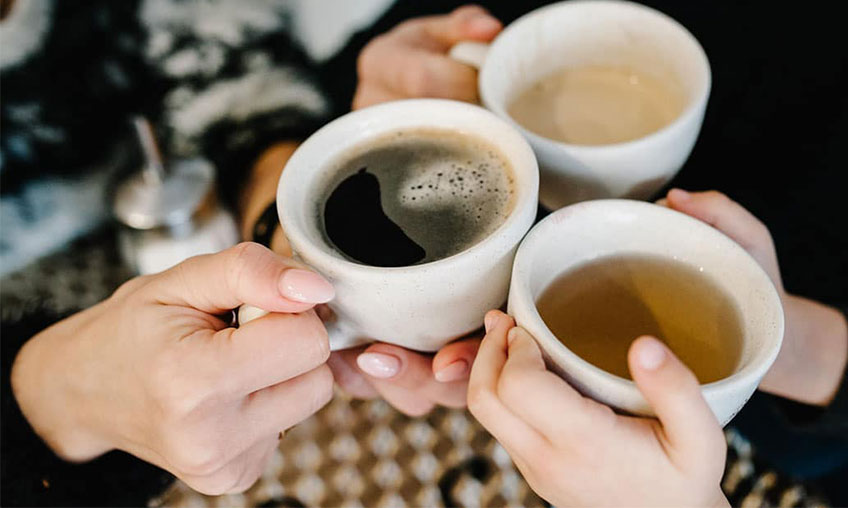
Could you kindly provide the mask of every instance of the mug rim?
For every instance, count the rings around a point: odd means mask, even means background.
[[[627,199],[600,199],[569,205],[553,213],[535,225],[525,237],[516,253],[510,285],[509,311],[516,318],[519,313],[524,319],[530,319],[534,328],[541,331],[542,336],[537,338],[536,333],[531,333],[535,340],[551,347],[568,360],[566,366],[552,358],[552,362],[579,382],[594,386],[597,382],[622,394],[630,400],[642,396],[635,382],[616,375],[592,364],[560,342],[546,324],[539,313],[529,283],[529,277],[524,275],[537,252],[543,229],[549,235],[553,226],[539,227],[546,223],[563,222],[567,220],[556,216],[570,209],[593,207],[626,207],[644,210],[651,206],[663,213],[668,212],[667,219],[699,230],[726,249],[740,253],[750,271],[756,273],[772,303],[777,310],[774,335],[769,334],[770,339],[749,362],[728,376],[709,383],[698,383],[706,399],[730,388],[761,378],[776,359],[782,344],[785,322],[781,300],[774,285],[766,272],[752,256],[734,241],[718,230],[688,215],[651,203]],[[584,372],[575,373],[573,367],[575,363]],[[571,265],[558,273],[563,273],[577,265]]]
[[[535,218],[538,197],[539,177],[538,163],[535,154],[526,139],[511,125],[483,107],[453,100],[428,98],[416,98],[392,101],[349,112],[331,121],[310,135],[295,151],[287,162],[278,182],[276,195],[278,218],[295,253],[308,250],[310,259],[317,259],[322,266],[331,266],[349,273],[368,275],[407,274],[424,273],[456,263],[464,259],[473,259],[478,252],[489,249],[496,243],[507,243],[514,249],[529,228],[523,229],[522,225],[525,221],[522,211],[526,208],[532,208],[532,214]],[[502,150],[485,135],[469,133],[497,147],[499,153],[507,159],[511,167],[515,182],[513,207],[506,219],[494,230],[483,239],[463,250],[452,255],[425,263],[395,267],[387,267],[368,265],[349,260],[332,252],[333,247],[316,245],[297,224],[296,216],[300,212],[294,209],[295,200],[287,200],[287,180],[292,180],[294,172],[310,170],[301,161],[307,153],[319,149],[323,139],[328,133],[354,122],[363,122],[370,118],[401,111],[417,112],[424,108],[454,109],[455,114],[478,115],[495,125],[515,141],[516,151],[511,156]],[[337,155],[367,141],[359,140],[333,152]],[[461,128],[442,125],[428,125],[422,122],[419,128],[429,127],[461,131]],[[389,127],[377,135],[381,135],[396,129],[417,128],[413,126]],[[325,173],[326,165],[314,170],[313,179]],[[515,241],[505,241],[513,236]]]
[[[523,136],[531,140],[533,144],[547,145],[572,151],[598,152],[606,150],[623,150],[637,148],[643,144],[647,144],[669,135],[699,116],[709,98],[712,81],[711,67],[707,56],[701,44],[687,28],[670,16],[654,8],[627,0],[568,0],[558,2],[538,8],[521,16],[509,24],[493,41],[482,65],[478,79],[478,88],[483,104],[490,110],[519,130]],[[634,139],[620,142],[594,145],[568,143],[543,136],[531,131],[513,119],[506,110],[504,105],[491,100],[486,77],[490,74],[485,70],[491,67],[491,62],[497,49],[505,46],[504,36],[517,29],[518,25],[527,23],[552,11],[566,10],[570,8],[578,8],[586,5],[604,5],[612,7],[628,7],[640,10],[670,23],[682,33],[694,46],[705,74],[705,80],[699,93],[673,121],[650,133]]]

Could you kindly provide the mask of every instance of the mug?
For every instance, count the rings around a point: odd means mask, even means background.
[[[719,422],[725,426],[747,401],[777,356],[781,346],[784,328],[783,311],[779,296],[767,274],[745,250],[725,235],[703,222],[659,205],[636,201],[611,199],[585,202],[563,208],[545,218],[532,229],[519,247],[514,265],[507,309],[518,325],[526,329],[538,343],[549,367],[582,393],[610,406],[634,414],[653,416],[653,412],[633,382],[600,369],[572,352],[551,333],[537,311],[535,302],[547,286],[560,275],[586,262],[608,256],[635,254],[662,258],[683,263],[706,274],[737,307],[742,320],[743,340],[740,360],[733,374],[717,381],[702,385],[702,393]]]
[[[509,25],[490,45],[473,42],[462,42],[451,48],[450,57],[479,69],[479,95],[484,106],[513,125],[528,139],[536,154],[541,172],[541,203],[552,210],[580,201],[603,198],[649,199],[680,170],[691,151],[699,133],[711,85],[710,66],[702,47],[684,27],[669,17],[653,9],[631,2],[604,0],[577,0],[558,3],[532,11]],[[545,138],[526,129],[509,116],[507,109],[520,93],[539,80],[561,69],[589,65],[627,67],[661,80],[675,80],[685,95],[686,107],[672,123],[644,137],[621,143],[601,145],[576,145]]]
[[[533,223],[537,211],[538,167],[532,150],[523,137],[508,124],[483,108],[455,101],[432,99],[413,99],[386,103],[350,113],[331,122],[309,137],[295,152],[285,166],[277,190],[277,204],[279,219],[296,257],[312,267],[334,285],[336,297],[328,304],[336,318],[326,323],[331,350],[340,350],[373,341],[386,342],[421,351],[436,351],[450,341],[480,328],[486,312],[503,304],[506,300],[512,264],[517,245]],[[351,149],[392,132],[417,128],[431,128],[449,130],[483,139],[498,149],[513,170],[513,207],[504,222],[486,238],[458,254],[423,264],[401,267],[377,267],[352,262],[328,245],[321,232],[316,214],[316,202],[325,190],[328,172]],[[254,308],[242,307],[238,320],[243,323],[262,314]]]

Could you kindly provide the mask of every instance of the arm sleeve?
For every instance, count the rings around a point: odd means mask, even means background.
[[[801,432],[806,433],[837,438],[843,440],[848,444],[848,374],[844,371],[836,395],[829,405],[822,407],[806,405],[784,399],[779,399],[782,412],[789,424]],[[844,318],[848,323],[848,305],[835,306],[842,312]]]
[[[13,323],[3,322],[0,343],[2,347],[2,426],[0,430],[0,472],[2,489],[0,493],[3,506],[145,506],[151,497],[162,492],[174,479],[171,475],[126,453],[114,451],[87,463],[77,464],[64,461],[55,455],[34,432],[20,411],[13,394],[10,381],[11,368],[17,353],[26,340],[63,316],[53,316],[49,319],[39,318],[27,318]]]

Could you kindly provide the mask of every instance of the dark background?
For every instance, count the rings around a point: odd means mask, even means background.
[[[701,134],[687,163],[671,184],[690,190],[719,189],[744,205],[770,227],[779,254],[785,286],[789,291],[835,304],[848,304],[848,197],[846,149],[848,132],[848,27],[837,2],[688,1],[670,0],[641,2],[668,14],[690,30],[704,47],[712,69],[712,89]],[[348,107],[355,85],[355,56],[368,39],[415,15],[447,12],[467,2],[448,1],[400,1],[369,30],[358,35],[327,68],[326,83],[341,107]],[[538,6],[552,3],[539,1],[479,1],[505,24]]]

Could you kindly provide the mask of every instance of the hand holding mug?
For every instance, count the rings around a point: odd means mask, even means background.
[[[256,244],[242,244],[216,254],[194,257],[160,274],[136,278],[123,285],[108,299],[45,330],[26,343],[13,366],[12,385],[21,410],[36,432],[62,457],[79,462],[119,448],[171,472],[193,488],[210,495],[245,490],[258,478],[284,431],[314,413],[331,399],[333,379],[326,362],[330,351],[326,331],[311,307],[332,297],[334,289],[321,276]],[[246,302],[273,312],[236,329],[219,316]]]
[[[848,331],[841,313],[835,309],[809,299],[788,293],[783,286],[774,243],[767,227],[742,206],[721,193],[714,191],[690,193],[679,189],[673,189],[658,203],[703,221],[726,235],[747,251],[767,273],[778,293],[783,306],[786,321],[783,343],[776,360],[764,377],[759,389],[809,404],[826,405],[831,401],[845,372],[848,355]]]
[[[487,332],[473,366],[468,394],[469,410],[502,444],[534,491],[556,506],[728,506],[719,486],[723,472],[726,446],[720,426],[701,394],[697,379],[659,340],[644,336],[634,342],[629,353],[629,365],[638,388],[651,405],[658,419],[617,415],[607,406],[583,396],[561,378],[547,370],[541,351],[531,336],[500,311],[491,311],[486,317]]]
[[[366,45],[358,59],[358,84],[353,103],[353,110],[384,102],[407,98],[431,97],[477,102],[477,71],[448,57],[448,50],[458,42],[466,40],[485,42],[492,40],[502,27],[501,23],[485,11],[482,7],[469,5],[454,10],[451,14],[418,18],[403,22],[389,32],[374,39]]]

